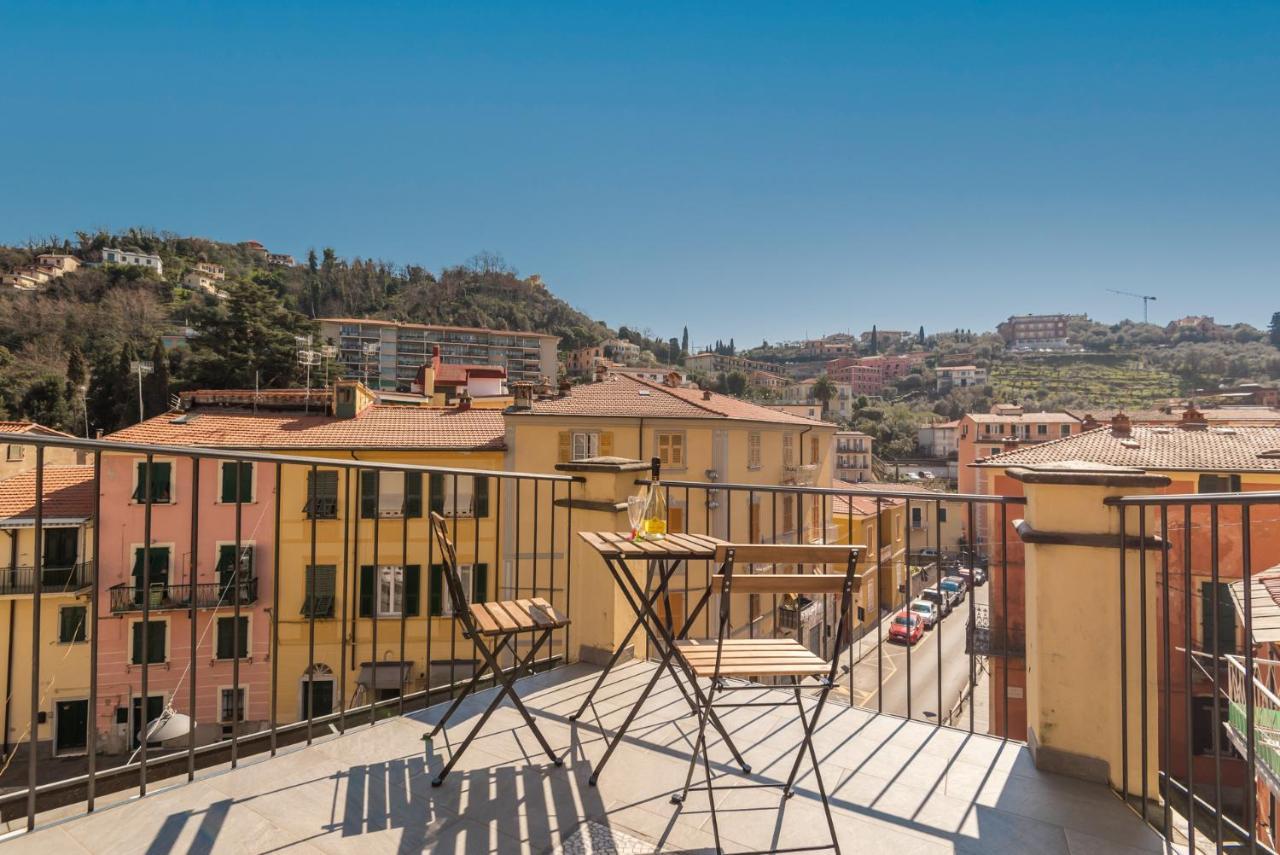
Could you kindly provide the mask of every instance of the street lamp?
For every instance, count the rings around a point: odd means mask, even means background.
[[[137,374],[138,381],[138,396],[139,422],[145,420],[143,401],[143,394],[142,381],[144,375],[150,375],[154,370],[154,364],[149,360],[138,360],[130,362],[130,371]]]

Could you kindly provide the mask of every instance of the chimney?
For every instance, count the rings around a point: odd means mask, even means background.
[[[457,404],[457,410],[460,412],[464,412],[471,409],[472,401],[472,397],[468,390],[463,389],[459,396]]]
[[[594,368],[594,382],[603,382],[609,375],[609,367],[602,362],[596,361]]]
[[[1130,417],[1122,412],[1118,412],[1111,418],[1111,429],[1113,434],[1123,436],[1127,436],[1131,434],[1132,428]]]
[[[514,409],[519,410],[531,410],[534,393],[534,384],[526,381],[515,382],[511,386],[512,392],[514,399]]]
[[[559,382],[558,389],[558,393],[559,397],[567,397],[571,394],[572,383],[568,378],[564,378]]]
[[[702,390],[702,399],[705,401],[710,401],[712,397],[712,393],[711,390]]]
[[[1086,413],[1082,420],[1081,427],[1081,432],[1093,430],[1101,425],[1091,413]]]
[[[1189,403],[1185,410],[1182,412],[1178,426],[1182,429],[1187,430],[1202,430],[1207,429],[1208,424],[1205,415],[1200,411],[1195,408],[1194,404]]]

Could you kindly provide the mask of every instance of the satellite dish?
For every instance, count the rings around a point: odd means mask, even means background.
[[[159,717],[148,724],[146,742],[161,742],[185,736],[190,733],[193,725],[191,718],[187,715],[167,708]]]

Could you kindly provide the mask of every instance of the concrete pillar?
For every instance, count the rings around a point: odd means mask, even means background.
[[[573,587],[570,604],[573,650],[568,651],[569,660],[605,664],[636,618],[600,555],[579,537],[579,531],[628,532],[627,498],[640,490],[635,481],[648,475],[649,463],[621,458],[598,458],[556,465],[557,471],[582,478],[584,482],[574,488],[572,501],[573,517]],[[644,644],[644,634],[639,630],[629,646],[633,652],[637,643]],[[633,573],[645,573],[644,563],[629,565]],[[557,499],[557,506],[564,507],[570,503],[568,499]]]
[[[1027,741],[1038,768],[1110,784],[1120,790],[1124,779],[1123,721],[1128,723],[1128,790],[1141,794],[1145,773],[1147,793],[1158,797],[1158,702],[1159,624],[1157,580],[1161,549],[1154,511],[1148,515],[1145,541],[1140,540],[1138,510],[1127,510],[1125,537],[1125,608],[1122,622],[1120,599],[1120,510],[1104,503],[1105,498],[1155,493],[1170,483],[1169,478],[1136,469],[1075,462],[1009,470],[1008,475],[1023,483],[1027,501],[1025,518],[1014,522],[1025,545],[1026,667]],[[1146,606],[1147,717],[1142,718],[1141,613]],[[1121,625],[1125,625],[1127,669],[1122,684]],[[1147,769],[1142,768],[1141,742],[1145,727],[1148,750]],[[1146,555],[1145,602],[1142,595],[1142,555]],[[1122,715],[1122,685],[1127,687],[1127,708]]]

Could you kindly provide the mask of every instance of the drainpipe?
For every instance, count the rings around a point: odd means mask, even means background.
[[[9,608],[6,657],[5,696],[3,722],[4,733],[3,740],[3,753],[7,757],[11,748],[9,739],[11,716],[12,685],[16,600],[10,599]],[[6,529],[5,533],[10,537],[10,581],[16,580],[18,550],[17,543],[18,531]]]

